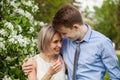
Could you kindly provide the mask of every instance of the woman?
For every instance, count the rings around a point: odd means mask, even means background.
[[[48,26],[42,28],[40,32],[39,33],[38,37],[38,41],[37,45],[40,52],[40,53],[32,58],[29,59],[25,64],[33,63],[33,68],[32,72],[30,72],[28,76],[28,80],[65,80],[65,67],[61,57],[59,54],[60,53],[60,49],[62,45],[61,41],[61,37],[59,33],[54,30],[51,26],[52,25],[48,25]]]

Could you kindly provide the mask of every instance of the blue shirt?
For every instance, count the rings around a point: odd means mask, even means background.
[[[86,25],[88,29],[88,30],[82,41],[80,45],[80,53],[78,57],[79,57],[77,67],[76,76],[77,80],[104,80],[104,76],[107,69],[108,73],[108,74],[110,78],[110,80],[120,80],[120,70],[118,64],[118,60],[115,53],[114,48],[113,48],[111,40],[106,37],[100,33],[91,29],[88,25]],[[68,80],[72,80],[73,70],[74,58],[76,47],[76,41],[71,42],[68,38],[64,38],[63,41],[63,46],[61,50],[62,55],[64,60],[67,65],[68,71]]]

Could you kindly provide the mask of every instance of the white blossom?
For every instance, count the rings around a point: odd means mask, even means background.
[[[15,43],[15,39],[13,38],[11,38],[10,37],[9,42],[14,43]]]
[[[28,54],[28,53],[27,49],[23,49],[24,54]]]
[[[13,30],[10,36],[11,37],[12,36],[16,36],[17,35],[17,31]]]
[[[17,8],[13,11],[20,14],[24,16],[25,12],[24,10],[20,8]]]
[[[34,48],[32,47],[31,46],[30,51],[34,51]]]
[[[29,45],[30,41],[28,38],[24,38],[23,41],[19,41],[20,45],[24,47],[26,47],[28,43]]]
[[[5,45],[3,42],[0,42],[0,50],[3,50],[1,49],[6,50]]]
[[[24,49],[21,50],[21,48],[15,48],[14,50],[20,54],[26,54],[28,55],[29,53],[31,57],[32,55],[36,54],[36,43],[37,39],[34,39],[34,36],[31,40],[32,35],[30,36],[24,34],[23,36],[22,33],[22,32],[25,28],[26,30],[27,25],[29,25],[29,29],[25,33],[31,32],[31,33],[35,31],[35,30],[34,26],[39,25],[44,25],[44,23],[43,22],[35,21],[33,15],[31,13],[35,12],[39,9],[37,5],[35,3],[34,5],[34,0],[26,0],[28,1],[24,0],[19,1],[17,0],[6,0],[6,3],[9,4],[10,9],[8,9],[6,13],[10,14],[8,15],[10,19],[8,20],[10,21],[4,20],[2,20],[4,26],[3,29],[0,29],[0,35],[2,35],[2,37],[0,37],[0,54],[2,51],[3,55],[5,50],[5,52],[9,52],[9,50],[10,46],[11,48],[13,47],[17,47],[13,44],[16,44]],[[29,22],[24,27],[20,26],[22,25],[22,23],[16,24],[14,23],[17,18],[18,20],[18,16],[20,18],[26,17],[27,18]],[[10,57],[8,54],[7,57],[5,60],[7,60],[11,61],[15,59],[16,58],[18,58],[18,56],[14,57]],[[13,80],[10,78],[11,76],[7,74],[8,75],[4,75],[4,78],[1,80]],[[16,65],[12,66],[7,66],[10,68],[16,68],[17,65],[18,67],[18,63],[21,64],[22,64],[22,62],[18,62]],[[31,9],[33,10],[29,12],[29,11],[23,9],[23,7],[33,8]],[[0,4],[3,5],[4,5],[4,0],[2,0]],[[7,36],[7,38],[4,38],[4,36]],[[1,10],[4,11],[3,7]],[[13,19],[11,18],[15,18],[15,20]],[[9,46],[9,49],[8,47],[6,46]],[[18,80],[20,79],[15,79]]]
[[[19,32],[22,32],[22,29],[20,25],[17,25],[17,26],[19,30]]]
[[[40,8],[36,5],[34,5],[32,9],[32,12],[35,12]]]
[[[13,80],[11,78],[6,75],[7,76],[3,76],[5,77],[1,80]]]
[[[22,38],[24,37],[20,34],[18,35],[9,37],[9,42],[11,42],[15,44],[18,43],[20,44],[20,46],[24,47],[28,46],[26,45],[30,43],[30,40],[27,38]]]
[[[15,66],[10,66],[10,69],[15,69]]]
[[[10,1],[10,5],[14,6],[15,5],[16,5],[14,1],[16,0],[11,0],[13,1],[6,0],[9,1],[8,4]]]
[[[3,5],[3,1],[2,2],[1,0],[0,5]]]
[[[27,6],[31,7],[33,5],[31,1],[26,1],[22,0],[22,3]]]
[[[8,41],[14,44],[17,44],[18,41],[17,40],[18,36],[17,38],[17,31],[13,31],[11,35],[8,37]]]
[[[11,59],[12,58],[8,56],[7,55],[6,60],[10,61]]]
[[[6,36],[9,34],[3,29],[1,29],[0,32],[1,35]]]
[[[41,26],[44,26],[46,24],[43,22],[39,22],[40,27]]]
[[[34,39],[32,36],[32,39],[31,39],[33,43],[36,43],[37,41],[37,39]]]
[[[30,32],[29,30],[30,33],[34,32],[34,28],[32,27],[30,27]]]
[[[4,26],[5,26],[12,31],[13,31],[14,27],[11,22],[5,22]]]
[[[37,39],[34,39],[32,36],[31,42],[32,40],[31,46],[33,47],[37,46],[36,42],[37,44]],[[32,51],[32,48],[31,49]]]
[[[34,21],[34,22],[35,27],[38,23],[37,21]]]
[[[33,17],[30,12],[27,11],[26,10],[24,15],[31,21],[33,21]]]
[[[20,46],[22,46],[26,47],[27,43],[28,45],[30,41],[28,40],[30,39],[24,38],[23,37],[20,33],[17,37],[17,41],[19,42]]]
[[[32,12],[36,12],[39,8],[38,6],[33,3],[31,2],[33,1],[26,1],[22,0],[22,3],[27,6],[30,7],[32,7]]]
[[[24,9],[19,8],[14,10],[15,12],[20,14],[24,16],[30,20],[30,22],[33,21],[34,18],[33,17],[30,12],[26,11],[22,10]]]
[[[1,37],[0,36],[0,41],[3,41],[5,39]]]
[[[14,8],[18,8],[19,5],[20,7],[20,3],[15,3],[15,0],[11,0],[10,3],[10,5],[14,7]]]

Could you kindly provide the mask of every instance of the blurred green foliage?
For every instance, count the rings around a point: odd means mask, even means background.
[[[64,5],[69,3],[70,4],[71,4],[75,1],[73,0],[51,0],[53,1],[49,0],[35,0],[35,1],[38,5],[39,9],[36,15],[34,15],[36,19],[42,21],[46,23],[46,22],[49,23],[50,23],[54,15],[59,8]],[[39,17],[38,18],[38,16],[39,16]]]
[[[119,18],[120,12],[120,0],[103,0],[103,3],[101,7],[100,8],[98,7],[94,7],[95,11],[95,15],[94,13],[95,17],[94,17],[96,21],[97,22],[93,22],[94,26],[94,29],[102,33],[111,39],[115,44],[115,48],[120,50],[120,30],[119,32],[120,28],[120,16]]]
[[[116,20],[117,16],[116,14],[117,8],[116,9],[117,5],[117,2],[113,0],[104,0],[103,5],[102,4],[101,8],[95,7],[95,17],[97,20],[96,27],[95,25],[94,29],[102,33],[108,37],[113,41],[116,41],[117,35],[116,26],[117,18]]]

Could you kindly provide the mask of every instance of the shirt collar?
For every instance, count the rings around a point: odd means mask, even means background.
[[[88,42],[90,39],[92,31],[91,27],[89,25],[85,24],[88,29],[88,30],[82,41],[84,41]]]

